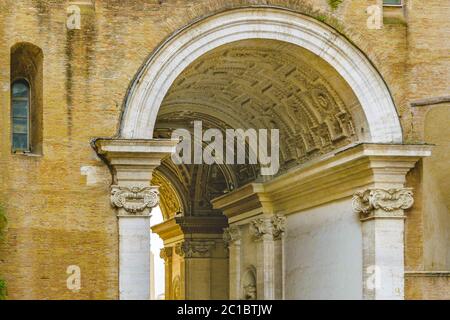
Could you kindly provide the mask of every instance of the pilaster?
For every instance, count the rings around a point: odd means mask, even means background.
[[[408,188],[383,189],[377,188],[371,188],[355,194],[353,198],[353,208],[360,216],[362,223],[363,247],[363,299],[387,299],[392,300],[404,299],[404,228],[405,210],[411,208],[414,202],[412,190]]]
[[[176,140],[137,140],[115,139],[98,139],[93,142],[93,146],[97,153],[108,165],[113,175],[113,183],[111,187],[111,204],[117,211],[119,235],[119,297],[123,300],[150,300],[150,219],[152,209],[159,204],[159,194],[157,186],[151,186],[150,183],[154,169],[159,166],[163,158],[175,152]]]

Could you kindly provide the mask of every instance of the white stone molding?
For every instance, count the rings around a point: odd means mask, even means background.
[[[396,189],[391,189],[387,190],[381,189],[369,189],[362,192],[358,192],[353,196],[352,203],[354,211],[360,214],[361,220],[364,220],[372,218],[404,218],[403,210],[411,208],[414,202],[412,188],[398,188]]]
[[[356,190],[364,188],[375,188],[388,189],[403,188],[406,175],[415,165],[419,159],[430,156],[432,147],[425,145],[358,144],[335,151],[311,162],[292,169],[288,172],[264,183],[253,183],[243,186],[213,200],[213,207],[223,211],[231,224],[239,221],[245,217],[244,213],[256,210],[268,216],[280,211],[286,216],[327,203],[341,199],[345,199],[354,195]]]
[[[124,210],[128,215],[140,216],[146,216],[150,215],[152,208],[156,207],[159,203],[159,194],[157,186],[145,187],[122,187],[114,184],[111,188],[111,202],[114,207]],[[124,214],[122,211],[119,211],[119,216]]]
[[[354,211],[359,214],[362,222],[363,252],[363,299],[404,299],[404,210],[411,208],[414,202],[412,188],[395,187],[395,188],[371,188],[355,193],[352,200],[352,206]]]
[[[113,182],[110,199],[113,207],[117,208],[119,240],[119,299],[124,300],[149,300],[151,291],[150,266],[150,217],[151,209],[158,205],[159,199],[158,188],[150,185],[154,169],[159,166],[163,158],[174,152],[178,141],[157,139],[145,140],[107,139],[95,139],[92,144],[99,157],[107,163],[113,175]]]
[[[131,86],[125,105],[125,109],[119,136],[126,138],[152,138],[158,111],[163,100],[174,81],[188,65],[204,54],[224,44],[247,39],[268,39],[291,43],[304,48],[319,56],[331,65],[347,82],[354,92],[361,104],[368,122],[371,137],[370,142],[402,143],[402,132],[394,102],[386,85],[379,73],[364,54],[337,31],[313,18],[297,13],[277,8],[259,8],[255,7],[226,11],[201,20],[176,33],[161,45],[150,57]]]

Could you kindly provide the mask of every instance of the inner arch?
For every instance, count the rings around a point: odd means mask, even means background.
[[[275,40],[249,39],[234,42],[218,47],[195,60],[174,80],[161,105],[156,122],[154,138],[170,138],[173,131],[180,128],[190,130],[193,136],[193,121],[202,121],[203,131],[212,128],[221,130],[225,136],[225,129],[278,129],[280,133],[280,175],[296,166],[340,148],[369,139],[369,126],[360,102],[346,81],[327,63],[309,51],[296,45]],[[212,167],[207,165],[175,165],[167,158],[157,170],[155,183],[162,186],[162,206],[165,219],[169,219],[177,215],[222,215],[212,209],[211,200],[246,184],[261,178],[258,165],[216,165]]]
[[[345,81],[337,72],[321,59],[305,49],[288,43],[272,40],[251,39],[231,43],[215,49],[195,61],[178,76],[164,99],[157,118],[156,131],[169,131],[180,127],[189,128],[194,120],[202,120],[205,126],[224,130],[228,128],[252,129],[280,129],[280,152],[281,162],[286,166],[292,166],[351,143],[368,139],[368,125],[359,101]]]

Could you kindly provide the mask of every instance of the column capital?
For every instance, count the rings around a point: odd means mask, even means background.
[[[250,231],[256,240],[262,240],[263,238],[267,238],[275,240],[279,240],[284,234],[285,230],[286,218],[282,215],[278,214],[270,217],[258,218],[251,221],[250,226]]]
[[[163,259],[166,264],[171,257],[172,257],[173,253],[172,247],[165,247],[160,249],[160,258]]]
[[[364,191],[356,192],[353,197],[352,202],[353,208],[355,212],[360,214],[360,219],[363,221],[376,218],[404,218],[404,210],[411,208],[414,202],[412,188],[401,188],[389,189],[371,188]]]
[[[118,216],[150,216],[151,210],[159,204],[159,194],[157,186],[143,187],[138,186],[130,187],[126,187],[115,185],[111,186],[111,202],[113,206],[118,209]]]
[[[186,258],[205,258],[211,256],[212,250],[215,246],[215,241],[211,240],[186,240],[179,243],[175,246],[175,253],[181,257]]]
[[[223,238],[225,246],[225,247],[229,247],[231,245],[236,244],[236,242],[240,241],[241,237],[241,233],[240,228],[239,226],[231,226],[229,227],[224,229]]]

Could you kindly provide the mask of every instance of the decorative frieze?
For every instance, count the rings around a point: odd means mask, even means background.
[[[111,202],[114,207],[124,210],[127,214],[131,215],[142,216],[146,216],[150,215],[150,211],[145,209],[151,209],[159,204],[159,193],[157,187],[125,187],[114,185],[111,188]]]
[[[366,220],[372,218],[382,217],[401,218],[404,216],[403,210],[411,208],[414,202],[412,188],[399,188],[397,189],[391,189],[387,190],[383,189],[370,189],[360,192],[355,193],[352,200],[352,203],[354,211],[360,214],[361,220]]]
[[[175,253],[180,256],[186,258],[197,258],[208,257],[212,254],[212,250],[215,246],[215,241],[209,240],[197,240],[193,241],[191,240],[187,240],[177,244],[175,247]]]
[[[229,228],[225,228],[224,231],[223,235],[224,245],[227,247],[229,247],[229,245],[233,244],[241,239],[241,234],[240,227],[238,226],[230,226]]]
[[[278,240],[284,235],[285,229],[286,218],[282,215],[275,215],[269,218],[259,218],[251,221],[250,226],[250,233],[254,236],[256,240],[260,240],[266,236],[270,237],[275,240]]]

